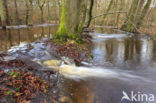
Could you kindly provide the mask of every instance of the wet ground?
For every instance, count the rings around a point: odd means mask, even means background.
[[[79,67],[76,72],[72,72],[78,75],[71,76],[66,75],[66,77],[60,76],[57,85],[60,91],[60,95],[62,96],[61,100],[66,101],[70,103],[156,103],[156,75],[155,77],[156,71],[156,41],[151,37],[145,35],[143,36],[141,35],[127,34],[123,32],[114,30],[97,28],[95,32],[96,33],[92,33],[94,46],[92,52],[94,57],[92,62],[89,67]],[[0,41],[1,44],[0,49],[2,51],[9,51],[10,53],[14,53],[18,51],[33,58],[34,61],[39,62],[42,60],[50,59],[52,57],[45,56],[45,51],[49,48],[45,48],[45,44],[41,43],[31,43],[36,40],[45,37],[50,37],[57,31],[57,26],[49,26],[47,27],[24,28],[18,29],[10,29],[6,31],[0,31],[1,36]],[[122,99],[123,95],[129,97]],[[136,98],[132,98],[134,93],[135,97]],[[28,45],[29,42],[31,45]],[[151,97],[154,96],[154,99]],[[67,77],[70,79],[65,78]]]

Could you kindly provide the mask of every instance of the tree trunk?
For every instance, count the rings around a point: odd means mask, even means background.
[[[48,23],[50,23],[51,18],[50,11],[50,7],[49,0],[47,0],[47,4],[48,14]]]
[[[57,16],[57,3],[58,2],[54,1],[54,6],[55,10],[54,8],[55,12],[55,23],[57,24],[58,17]]]
[[[3,2],[4,1],[0,0],[0,19],[2,28],[4,28],[5,30],[6,26],[5,16],[4,13]]]
[[[138,19],[137,20],[136,28],[139,29],[141,24],[142,24],[142,22],[148,11],[150,7],[150,5],[152,1],[153,0],[148,0],[141,13]]]
[[[40,13],[41,19],[41,23],[44,23],[43,10],[42,6],[40,9],[40,11],[41,15]]]
[[[90,0],[91,2],[90,3],[89,14],[89,18],[87,22],[88,23],[86,27],[88,28],[90,25],[92,18],[92,14],[94,2],[94,0]]]
[[[92,4],[90,0],[63,0],[62,3],[62,8],[61,21],[60,26],[57,32],[54,36],[54,39],[58,39],[66,41],[69,40],[73,40],[77,41],[81,39],[81,35],[80,35],[85,25],[81,22],[84,22],[83,19],[84,11],[83,7],[85,3],[87,3]],[[90,21],[88,17],[87,20],[84,20],[86,21]],[[90,8],[92,8],[91,6]]]
[[[120,0],[120,6],[119,11],[122,11],[123,7],[122,7],[124,4],[124,0]],[[117,14],[117,18],[116,23],[118,29],[119,26],[119,22],[120,14]]]
[[[40,14],[41,18],[40,16],[41,23],[45,23],[44,22],[43,9],[44,6],[46,2],[46,0],[37,0],[38,6],[40,10]]]
[[[136,11],[139,1],[140,0],[134,0],[131,6],[131,9],[128,16],[128,20],[127,18],[124,24],[123,23],[122,29],[129,32],[136,32],[135,21],[135,15]]]
[[[136,17],[135,20],[136,21],[139,17],[141,13],[141,11],[145,2],[145,0],[139,0],[139,4],[138,4],[135,16]]]
[[[16,25],[20,25],[20,22],[18,12],[17,2],[18,1],[14,0],[15,10],[16,21]]]
[[[5,12],[5,16],[6,24],[9,25],[10,25],[10,21],[8,20],[10,20],[9,15],[8,5],[8,1],[7,0],[3,0],[3,3]]]
[[[114,0],[111,0],[107,9],[106,12],[107,14],[109,12],[113,5]],[[106,17],[108,15],[105,15],[105,17],[104,15],[100,25],[103,25]]]
[[[27,9],[26,10],[26,25],[31,26],[33,25],[32,21],[33,9],[33,3],[32,5],[33,1],[31,0],[25,0]]]

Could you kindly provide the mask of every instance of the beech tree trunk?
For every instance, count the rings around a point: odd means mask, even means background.
[[[17,2],[18,1],[14,0],[15,10],[16,21],[16,25],[20,25],[20,22],[18,12]]]
[[[37,0],[38,6],[40,10],[40,22],[43,23],[44,23],[43,8],[46,2],[46,0]]]
[[[130,32],[136,32],[135,21],[135,16],[137,9],[137,5],[138,7],[139,0],[134,0],[131,6],[131,8],[128,16],[125,22],[122,27],[123,30]]]
[[[25,0],[26,4],[26,25],[30,26],[34,24],[32,22],[33,8],[33,0]]]
[[[5,13],[5,20],[7,25],[11,25],[10,24],[9,12],[8,7],[8,0],[3,0],[3,4]]]
[[[109,12],[113,5],[114,0],[111,0],[107,9],[106,12],[107,14]],[[102,20],[100,24],[101,25],[103,25],[106,17],[108,16],[106,15],[104,15]]]
[[[146,4],[145,5],[144,7],[143,5],[145,1],[146,0],[134,0],[134,2],[132,4],[128,19],[126,20],[124,25],[122,27],[123,30],[130,32],[137,32],[137,31],[140,27],[144,18],[146,15],[150,7],[151,2],[153,1],[151,0],[147,0]]]
[[[91,14],[92,10],[92,6],[90,5],[93,5],[93,0],[63,0],[62,3],[62,8],[61,21],[60,26],[57,32],[54,36],[54,39],[60,39],[65,41],[70,40],[75,40],[77,41],[81,39],[81,34],[83,30],[84,27],[88,27],[89,23],[90,24],[92,13]],[[88,5],[89,3],[89,7]],[[85,21],[84,19],[85,17]]]
[[[1,23],[0,21],[2,27],[5,28],[6,26],[5,16],[4,13],[3,2],[4,1],[0,0],[0,19]]]
[[[150,5],[152,1],[153,0],[148,0],[146,4],[141,12],[141,13],[137,20],[136,27],[138,29],[139,29],[141,24],[142,24],[142,22],[148,11],[150,7]]]

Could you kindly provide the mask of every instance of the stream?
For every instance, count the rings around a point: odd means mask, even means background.
[[[147,36],[142,36],[130,35],[122,33],[116,32],[112,33],[96,33],[92,33],[94,46],[92,51],[94,57],[92,66],[88,68],[86,67],[82,67],[76,68],[80,71],[75,73],[67,73],[66,76],[72,78],[71,80],[66,79],[62,80],[61,86],[65,93],[71,96],[73,103],[156,103],[156,97],[155,99],[156,91],[156,75],[155,77],[156,71],[156,41]],[[122,98],[126,95],[129,98]],[[76,74],[72,77],[71,74]]]
[[[62,70],[60,74],[58,86],[61,91],[62,101],[67,101],[67,103],[156,103],[156,40],[149,36],[144,35],[140,35],[128,34],[124,32],[115,30],[96,28],[94,33],[90,33],[93,37],[93,48],[92,52],[94,57],[92,63],[87,63],[88,66],[84,67],[77,67],[67,66],[66,69]],[[50,37],[56,32],[58,26],[49,26],[43,27],[9,29],[6,31],[1,31],[0,45],[0,51],[12,50],[13,46],[18,46],[25,43],[30,43],[38,39]]]

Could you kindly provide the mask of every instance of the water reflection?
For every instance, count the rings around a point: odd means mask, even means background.
[[[143,37],[135,36],[129,36],[125,34],[115,34],[117,35],[111,34],[101,34],[101,36],[99,36],[95,37],[94,43],[94,47],[93,51],[94,59],[96,65],[103,65],[108,62],[113,64],[116,65],[120,65],[124,63],[129,63],[142,64],[146,64],[154,62],[156,55],[155,57],[156,49],[155,51],[156,46],[155,41],[150,39],[147,39]],[[108,36],[105,36],[106,35]]]
[[[94,103],[95,99],[95,95],[93,91],[90,87],[90,86],[87,82],[83,81],[80,82],[79,80],[79,82],[70,80],[64,80],[64,81],[61,86],[62,86],[62,92],[70,98],[70,101],[69,99],[64,101],[67,103]]]
[[[152,55],[154,54],[153,51],[153,42],[154,41],[150,40],[144,39],[146,40],[142,40],[142,44],[141,57],[141,62],[144,63],[150,63],[152,59]]]
[[[156,41],[151,39],[152,38],[147,38],[143,36],[139,36],[133,35],[133,36],[125,34],[111,34],[107,33],[101,34],[96,34],[96,33],[91,35],[93,35],[94,49],[93,47],[94,63],[95,67],[91,67],[87,69],[89,71],[85,73],[90,73],[91,76],[83,80],[78,82],[70,80],[63,81],[65,82],[61,84],[64,91],[65,95],[67,95],[72,99],[73,103],[130,103],[130,101],[124,100],[126,101],[121,101],[122,95],[123,97],[122,91],[126,91],[130,96],[131,91],[144,93],[149,94],[153,93],[152,94],[156,95],[156,81],[155,76],[156,72],[155,67],[156,69]],[[93,75],[97,74],[98,77],[102,76],[104,78],[97,78]],[[132,103],[146,103],[144,102],[135,102],[135,101]],[[105,73],[112,73],[109,75],[105,75]],[[84,72],[79,75],[84,76]],[[152,102],[147,102],[150,103],[155,103],[156,100]],[[88,94],[89,98],[85,96]],[[115,71],[120,70],[117,72]],[[100,69],[97,68],[100,67]],[[82,69],[85,70],[85,68]],[[113,77],[115,78],[110,78]]]
[[[132,35],[132,36],[125,34],[118,33],[113,31],[109,32],[110,31],[105,31],[106,33],[99,34],[95,33],[93,35],[94,48],[93,49],[94,61],[95,67],[94,65],[91,71],[91,68],[83,69],[84,73],[78,73],[82,76],[87,74],[92,76],[89,78],[78,81],[70,80],[66,79],[59,83],[60,88],[64,95],[68,97],[67,103],[121,103],[122,93],[123,90],[129,93],[132,91],[136,91],[136,92],[140,91],[144,93],[152,93],[156,95],[156,81],[155,76],[156,72],[155,67],[156,69],[156,41],[149,38]],[[9,29],[5,31],[0,31],[0,50],[8,50],[12,46],[22,44],[17,47],[14,47],[14,50],[21,50],[20,46],[24,49],[25,42],[28,43],[40,38],[45,37],[51,37],[57,31],[57,26],[51,26],[47,27],[37,27],[33,28],[13,29]],[[35,48],[29,52],[32,56],[44,53],[40,50],[41,44],[35,44]],[[130,70],[124,70],[128,64]],[[100,76],[104,78],[95,78]],[[109,76],[104,74],[109,73]],[[117,34],[111,34],[115,32]],[[36,53],[37,51],[42,53]],[[101,68],[99,70],[97,66]],[[128,101],[124,103],[130,103]],[[38,55],[34,57],[39,57]]]
[[[18,45],[22,42],[26,42],[29,43],[35,41],[37,39],[39,39],[45,37],[52,37],[53,34],[56,33],[58,26],[35,26],[37,27],[28,28],[30,27],[17,29],[11,28],[7,29],[6,31],[0,30],[0,51],[6,51],[12,47],[13,46]]]

